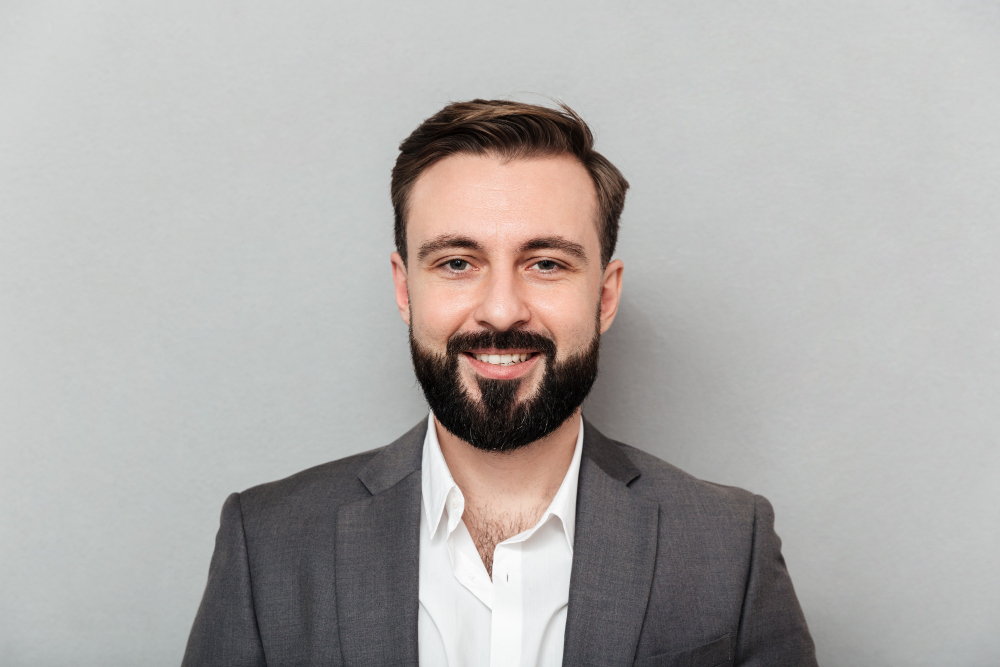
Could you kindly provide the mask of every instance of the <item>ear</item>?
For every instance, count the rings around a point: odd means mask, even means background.
[[[605,333],[610,327],[615,318],[620,301],[624,266],[620,259],[616,259],[608,263],[603,275],[600,300],[601,309],[600,314],[600,334]]]
[[[410,312],[407,271],[406,265],[398,252],[393,252],[390,257],[392,268],[392,276],[395,288],[395,296],[398,308],[402,319],[409,327],[410,323]]]

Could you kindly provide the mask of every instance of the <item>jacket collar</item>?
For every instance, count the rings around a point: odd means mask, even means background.
[[[423,444],[427,429],[428,421],[423,419],[409,431],[389,445],[380,450],[359,473],[358,477],[372,495],[376,495],[392,487],[415,471],[420,470]]]
[[[606,437],[591,424],[588,420],[584,419],[584,456],[588,458],[595,464],[607,475],[626,486],[640,476],[641,472],[628,458],[622,449],[620,444]]]
[[[337,614],[342,664],[379,666],[386,665],[415,667],[418,663],[417,632],[419,581],[420,469],[421,450],[427,422],[422,422],[375,455],[359,474],[360,480],[372,496],[339,507],[334,560]]]
[[[620,444],[607,438],[585,420],[584,455],[581,467],[577,504],[577,526],[564,643],[563,666],[570,667],[582,665],[621,666],[632,664],[646,611],[653,576],[658,538],[659,503],[628,488],[641,472],[628,458]]]

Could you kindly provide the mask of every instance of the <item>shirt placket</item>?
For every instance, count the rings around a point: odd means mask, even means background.
[[[492,575],[493,600],[491,630],[491,667],[516,667],[521,664],[522,646],[523,609],[522,542],[502,543],[495,548]]]

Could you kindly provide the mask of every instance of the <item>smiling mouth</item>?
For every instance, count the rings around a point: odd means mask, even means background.
[[[515,365],[526,361],[533,357],[536,353],[532,352],[522,353],[504,353],[500,354],[474,353],[469,352],[468,355],[480,361],[494,365],[505,366]]]

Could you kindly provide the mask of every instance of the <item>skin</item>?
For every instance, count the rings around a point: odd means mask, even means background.
[[[621,295],[623,266],[619,259],[602,268],[597,222],[597,193],[587,170],[572,156],[519,159],[504,163],[494,157],[458,154],[435,163],[418,178],[411,192],[407,220],[407,263],[395,252],[390,255],[396,300],[403,322],[412,326],[415,339],[425,349],[444,356],[449,337],[456,333],[519,328],[544,334],[556,342],[558,361],[584,350],[593,339],[597,304],[600,300],[600,333],[604,333],[614,321]],[[544,438],[510,453],[483,452],[436,424],[437,434],[451,474],[467,500],[464,520],[489,570],[495,544],[535,525],[554,497],[571,463],[580,426],[579,409],[562,426]],[[541,354],[513,366],[495,366],[463,354],[459,361],[460,379],[472,398],[480,397],[476,377],[524,379],[518,399],[528,399],[538,389],[545,365]],[[534,352],[526,349],[504,350],[482,349],[474,353]]]

